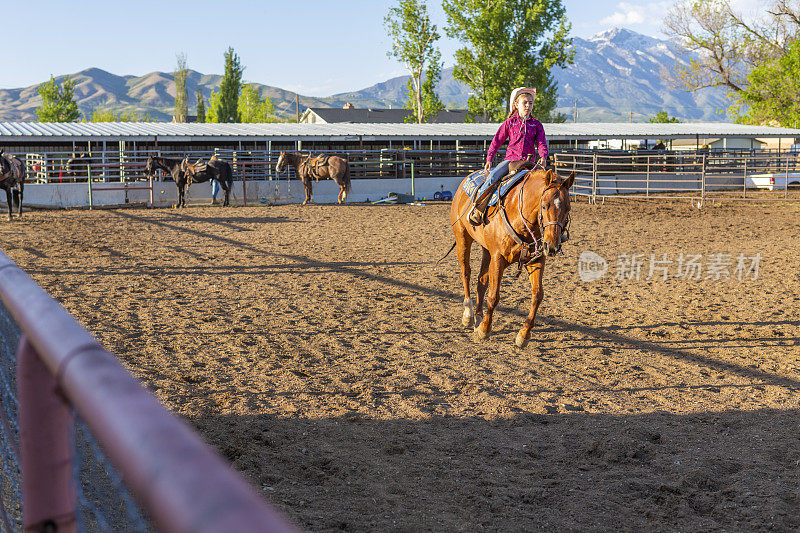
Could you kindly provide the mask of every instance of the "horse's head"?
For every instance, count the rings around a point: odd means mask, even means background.
[[[149,155],[145,167],[145,172],[148,177],[153,177],[157,169],[154,157],[155,156]]]
[[[286,167],[286,153],[285,151],[281,151],[276,166],[276,172],[282,172]]]
[[[550,256],[557,254],[561,249],[561,244],[569,239],[570,204],[569,189],[574,184],[574,171],[566,180],[549,169],[545,176],[545,187],[541,196],[538,220],[542,241],[542,247],[545,255]]]

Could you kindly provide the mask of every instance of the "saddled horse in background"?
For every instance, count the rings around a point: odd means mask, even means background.
[[[223,202],[223,206],[229,206],[230,193],[233,185],[232,172],[230,164],[214,156],[207,163],[203,163],[199,158],[195,164],[190,164],[187,157],[181,162],[181,167],[185,174],[185,182],[184,187],[178,186],[179,196],[179,206],[185,206],[185,197],[191,184],[197,182],[204,182],[214,178],[219,182],[225,193],[225,197]]]
[[[351,184],[349,163],[347,159],[337,156],[321,154],[315,157],[310,155],[305,156],[298,152],[289,152],[281,151],[276,167],[276,172],[282,172],[288,164],[294,167],[305,188],[305,200],[301,205],[305,205],[312,200],[312,178],[316,180],[330,178],[341,188],[336,200],[339,204],[343,203],[350,191]]]
[[[24,184],[27,172],[24,163],[18,158],[12,155],[4,153],[4,150],[0,150],[0,188],[5,189],[8,208],[8,221],[12,220],[12,205],[18,205],[18,216],[22,216],[22,204],[24,188]]]
[[[474,323],[476,336],[484,340],[491,331],[493,313],[499,302],[501,278],[506,268],[514,262],[527,269],[532,287],[532,301],[530,311],[515,340],[517,346],[522,347],[527,344],[537,311],[543,297],[542,280],[546,258],[559,252],[563,241],[567,240],[570,208],[569,190],[574,181],[574,171],[566,180],[551,170],[530,170],[496,205],[487,209],[486,215],[489,221],[484,225],[473,225],[465,214],[471,209],[471,200],[462,187],[466,178],[456,192],[451,205],[451,220],[455,238],[464,292],[464,310],[462,322],[467,328]],[[481,245],[483,253],[477,287],[477,297],[473,313],[473,303],[470,294],[470,254],[473,241]],[[483,310],[485,295],[487,309],[484,317]]]

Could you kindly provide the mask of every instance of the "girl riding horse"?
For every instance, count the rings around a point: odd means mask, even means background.
[[[534,155],[534,151],[538,151],[539,162],[542,166],[548,155],[548,148],[542,123],[530,116],[536,95],[536,88],[519,87],[512,91],[509,104],[510,110],[507,118],[501,125],[495,135],[488,150],[484,172],[489,174],[477,192],[474,208],[469,216],[469,221],[474,225],[481,225],[483,221],[483,214],[494,190],[492,186],[508,173],[510,164],[514,168],[514,162],[523,161],[530,158]],[[505,159],[490,172],[491,164],[499,148],[508,139],[509,143],[506,152]]]

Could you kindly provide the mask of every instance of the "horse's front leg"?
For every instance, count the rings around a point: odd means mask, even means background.
[[[489,252],[486,248],[482,248],[482,256],[476,291],[477,296],[475,308],[475,325],[476,329],[485,317],[483,312],[486,292],[489,282],[489,269],[491,261],[491,256]]]
[[[523,326],[518,333],[515,340],[515,344],[521,348],[526,345],[530,337],[530,331],[534,324],[535,317],[539,306],[543,298],[543,292],[542,279],[545,263],[545,258],[543,257],[539,260],[525,267],[528,271],[532,289],[532,295],[531,308]]]
[[[7,198],[8,216],[8,221],[12,221],[12,210],[13,202],[11,189],[10,187],[5,189],[6,194]]]
[[[186,206],[186,199],[188,196],[189,191],[190,187],[190,185],[187,181],[182,188],[182,192],[181,196],[180,207],[185,208]]]

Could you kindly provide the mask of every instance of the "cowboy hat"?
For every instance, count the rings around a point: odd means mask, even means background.
[[[509,103],[509,111],[513,109],[513,106],[516,99],[520,94],[529,94],[535,101],[536,97],[536,88],[526,87],[519,87],[514,89],[511,93]]]

